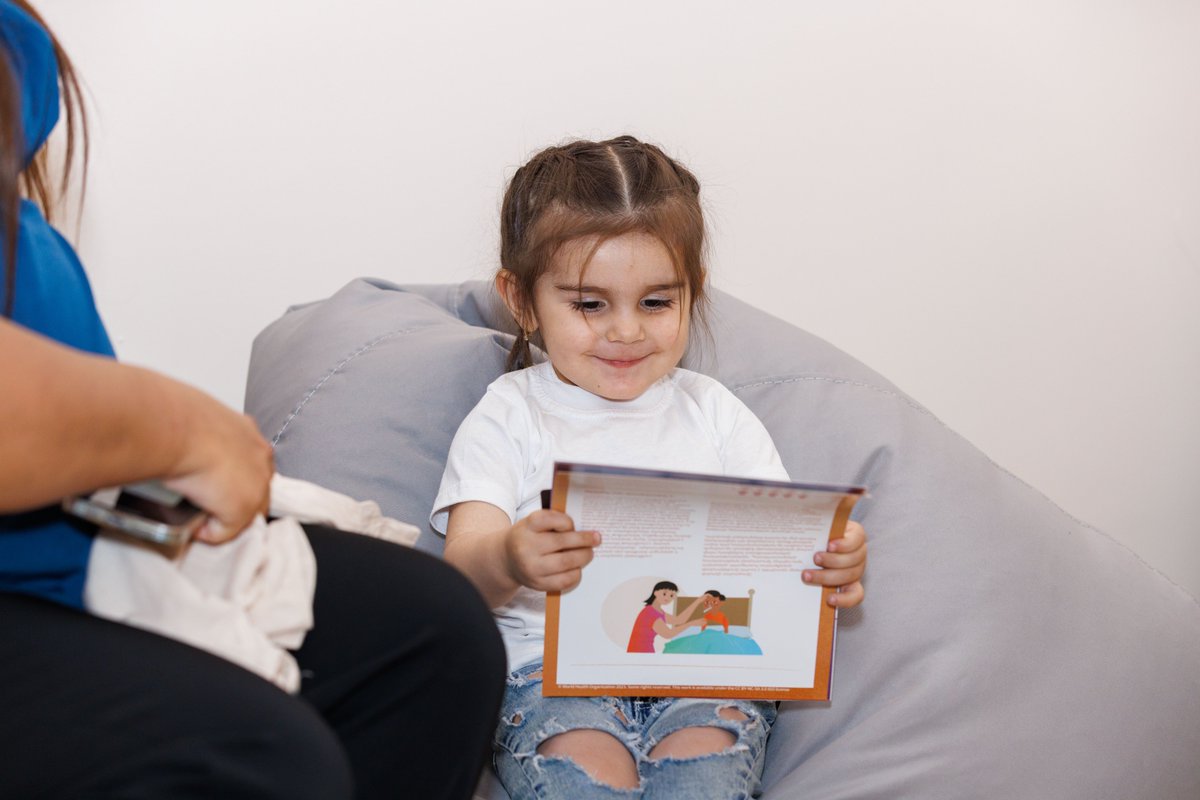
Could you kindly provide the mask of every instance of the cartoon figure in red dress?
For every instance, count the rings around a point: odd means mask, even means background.
[[[678,586],[669,580],[656,583],[649,597],[644,601],[645,607],[639,612],[633,627],[627,648],[628,653],[655,653],[654,640],[656,635],[666,639],[674,638],[688,628],[702,624],[700,619],[688,621],[692,613],[706,596],[697,597],[681,614],[669,614],[662,610],[673,602],[678,592]]]

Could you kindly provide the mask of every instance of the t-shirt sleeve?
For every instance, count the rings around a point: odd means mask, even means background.
[[[718,420],[722,459],[726,476],[788,481],[790,477],[768,431],[756,415],[739,399],[725,389],[720,396]]]
[[[523,473],[524,449],[529,445],[529,411],[511,402],[493,386],[462,422],[451,444],[445,469],[430,519],[433,530],[445,535],[450,508],[459,503],[471,501],[486,502],[502,510],[514,521],[520,502],[520,477]]]

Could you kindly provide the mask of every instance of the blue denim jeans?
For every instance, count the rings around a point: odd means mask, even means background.
[[[495,765],[502,784],[514,800],[576,800],[641,798],[645,800],[684,798],[691,800],[744,800],[758,794],[768,733],[777,713],[774,702],[680,698],[542,697],[539,664],[530,665],[510,674],[495,739]],[[636,763],[641,782],[636,789],[620,789],[598,782],[568,757],[539,755],[538,746],[557,734],[582,728],[608,732],[626,746]],[[648,758],[654,747],[671,733],[687,727],[717,727],[733,733],[736,742],[727,750],[692,758]],[[745,720],[724,719],[717,712],[732,707],[747,715]]]

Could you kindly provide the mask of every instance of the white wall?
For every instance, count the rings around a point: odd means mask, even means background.
[[[362,0],[41,0],[40,6],[73,55],[95,98],[93,161],[80,247],[122,357],[183,377],[240,407],[250,341],[289,304],[325,296],[356,275],[438,283],[487,276],[493,268],[498,204],[504,181],[531,151],[570,136],[600,137],[628,131],[660,143],[695,169],[706,187],[718,286],[819,334],[881,371],[993,457],[1067,509],[1124,541],[1160,570],[1200,596],[1200,421],[1200,46],[1200,4],[1186,0],[1067,0],[737,3],[672,0],[583,4],[552,2],[397,3]]]

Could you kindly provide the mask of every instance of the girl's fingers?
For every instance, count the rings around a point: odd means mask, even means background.
[[[534,582],[531,588],[541,591],[567,591],[573,588],[581,581],[582,569],[574,569],[544,577]]]
[[[848,521],[843,536],[830,542],[827,549],[831,553],[843,553],[848,554],[866,546],[866,532],[862,525],[853,521]]]
[[[842,553],[826,552],[819,552],[813,555],[813,562],[818,566],[827,569],[842,569],[851,568],[865,564],[867,557],[867,549],[865,545],[854,551]]]
[[[573,531],[561,532],[543,531],[522,537],[516,549],[527,559],[540,559],[556,553],[576,550],[581,548],[592,549],[600,543],[600,535],[594,531]]]
[[[600,536],[598,532],[592,531],[569,531],[550,533],[536,538],[536,543],[544,554],[568,552],[580,549],[590,550],[600,544]]]
[[[864,569],[861,566],[847,569],[826,569],[806,570],[802,573],[802,577],[805,582],[811,585],[838,587],[843,587],[859,581],[863,575]]]
[[[542,531],[526,538],[524,544],[515,552],[523,582],[531,588],[541,591],[564,591],[573,587],[579,582],[582,569],[593,559],[595,546],[599,544],[600,536],[597,532],[568,530],[564,532]]]
[[[530,530],[537,532],[565,532],[574,530],[573,518],[562,512],[548,509],[540,509],[532,512],[527,519]]]
[[[594,550],[588,546],[553,553],[543,558],[540,564],[543,574],[548,576],[566,572],[580,570],[592,560],[594,555]]]
[[[861,582],[855,581],[855,582],[841,587],[837,593],[831,595],[828,599],[829,605],[839,608],[850,608],[858,605],[863,601],[865,594],[865,590]]]
[[[844,536],[829,542],[826,551],[814,555],[814,564],[829,569],[844,569],[866,563],[868,549],[866,539],[865,529],[857,522],[848,522]]]

